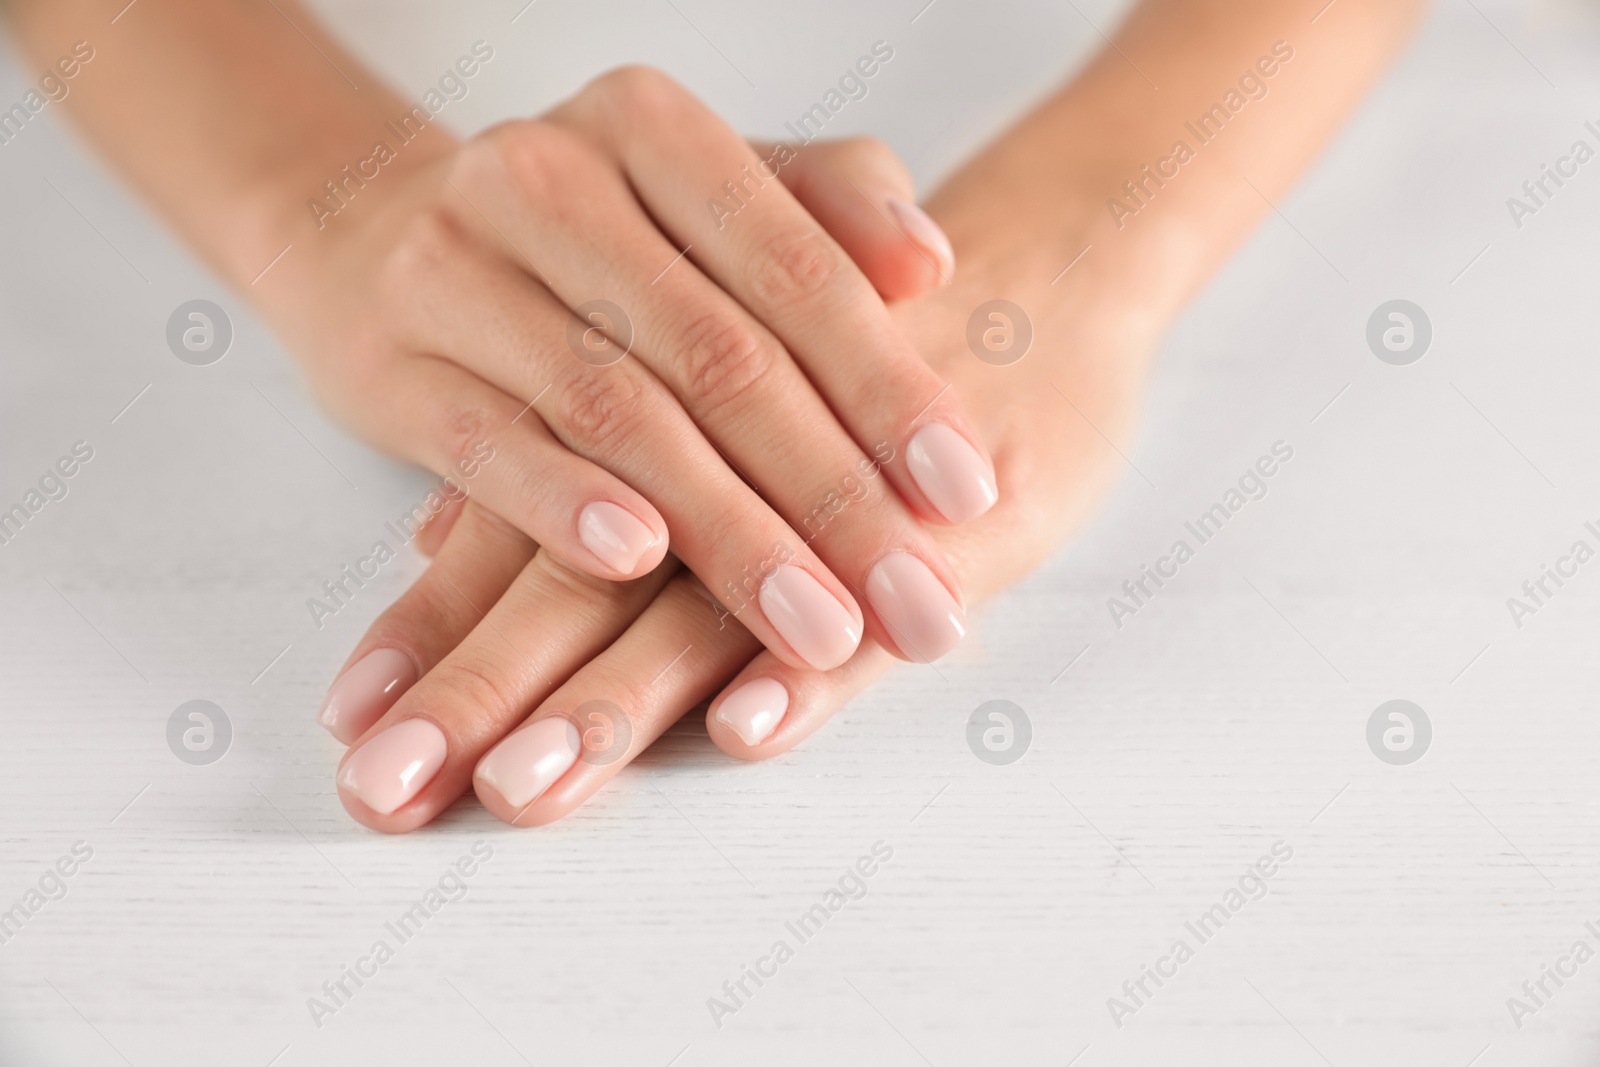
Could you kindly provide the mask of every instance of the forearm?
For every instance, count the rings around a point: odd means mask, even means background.
[[[122,0],[14,0],[4,8],[29,59],[43,71],[80,39],[95,47],[95,59],[75,78],[63,105],[101,154],[218,270],[279,320],[295,318],[300,288],[315,284],[339,237],[322,232],[308,205],[343,168],[368,155],[388,123],[410,107],[329,37],[292,0],[252,3],[212,0],[141,0],[116,18]],[[396,167],[421,166],[452,146],[450,134],[430,123],[403,153]],[[285,256],[281,278],[249,284],[291,242],[299,255]],[[380,187],[359,206],[368,215],[384,197]]]
[[[1384,69],[1426,4],[1420,0],[1236,0],[1145,0],[1080,76],[1011,129],[942,187],[930,206],[954,240],[965,276],[995,279],[1044,307],[1065,290],[1049,283],[1086,247],[1082,273],[1125,288],[1133,281],[1153,318],[1172,312],[1205,281],[1287,188]],[[120,0],[13,0],[9,6],[18,37],[40,70],[84,39],[97,49],[64,104],[102,153],[168,218],[185,239],[292,335],[322,312],[351,236],[416,184],[388,179],[365,189],[348,217],[318,221],[307,204],[363,157],[411,105],[381,84],[291,0],[245,4],[212,0],[141,0],[111,24]],[[430,122],[384,172],[426,168],[454,147],[453,137]],[[297,247],[259,286],[250,284],[291,243]]]
[[[1128,285],[1137,280],[1139,299],[1163,314],[1173,312],[1214,272],[1299,175],[1389,64],[1427,5],[1420,0],[1285,0],[1145,0],[1080,76],[1010,130],[941,188],[931,207],[954,240],[963,269],[1004,276],[1030,270],[1031,293],[1049,293],[1051,279],[1088,245],[1081,269]]]

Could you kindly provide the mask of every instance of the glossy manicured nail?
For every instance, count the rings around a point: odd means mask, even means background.
[[[917,205],[891,197],[886,203],[896,223],[910,240],[934,261],[942,284],[948,284],[952,278],[954,267],[954,250],[946,234],[931,217]]]
[[[540,796],[575,763],[581,751],[582,743],[578,729],[572,721],[560,715],[554,715],[534,723],[509,735],[478,763],[474,778],[499,794],[510,807],[521,810]]]
[[[762,611],[777,631],[809,666],[817,670],[829,670],[850,658],[861,640],[861,626],[841,603],[805,570],[797,566],[781,565],[761,585],[758,599]]]
[[[951,523],[962,523],[978,517],[990,509],[998,500],[998,489],[992,468],[964,436],[943,423],[933,423],[922,428],[909,440],[907,451],[908,466],[918,486],[944,518]]]
[[[965,634],[965,612],[924,561],[910,554],[897,552],[883,557],[869,573],[866,586],[868,600],[902,651],[913,660],[927,662],[937,659],[956,646]]]
[[[622,574],[631,574],[642,558],[659,541],[656,533],[629,512],[614,503],[601,501],[589,504],[580,511],[578,523],[579,540],[592,553],[611,569]]]
[[[381,814],[392,813],[413,798],[435,775],[445,760],[448,746],[444,735],[437,725],[426,719],[412,718],[397,723],[366,742],[347,759],[339,774],[339,785],[353,794],[368,807]]]
[[[713,716],[716,720],[732,729],[749,746],[755,746],[768,737],[782,720],[788,707],[789,697],[787,690],[780,682],[771,678],[758,678],[744,683],[726,695]]]
[[[318,722],[343,743],[350,744],[383,715],[416,680],[416,668],[410,657],[396,649],[380,648],[367,653],[346,671],[330,688],[318,717]]]

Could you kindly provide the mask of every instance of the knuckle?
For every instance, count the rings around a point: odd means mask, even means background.
[[[865,382],[857,390],[846,390],[847,403],[861,405],[856,410],[874,410],[892,412],[902,425],[921,429],[922,423],[945,414],[956,416],[963,410],[956,389],[913,352],[895,347],[884,359],[878,380]]]
[[[823,293],[839,278],[843,266],[838,252],[820,230],[795,238],[786,239],[761,254],[754,265],[750,277],[750,284],[758,299],[768,306],[789,307],[803,303]]]
[[[458,524],[464,531],[469,529],[486,544],[509,547],[525,541],[526,535],[513,523],[499,514],[468,500]]]
[[[480,136],[477,141],[496,167],[508,177],[520,193],[536,202],[545,202],[568,188],[580,168],[582,145],[577,138],[554,123],[531,120],[513,120],[494,127]]]
[[[393,287],[408,290],[417,283],[426,279],[437,279],[460,255],[465,243],[465,235],[460,222],[448,208],[439,204],[432,204],[419,211],[407,222],[401,235],[384,264],[382,278]]]
[[[525,573],[526,577],[533,582],[541,603],[568,606],[580,611],[594,610],[606,612],[625,602],[625,592],[617,583],[599,578],[574,568],[545,552],[536,555]]]
[[[649,108],[674,103],[683,91],[672,77],[659,69],[645,64],[628,64],[602,74],[591,83],[593,89],[617,105],[628,109]]]
[[[889,165],[904,169],[898,154],[883,141],[875,137],[867,136],[855,136],[840,141],[831,147],[847,162],[857,164],[864,168],[873,168]]]
[[[458,654],[437,665],[428,677],[435,692],[452,694],[453,698],[475,709],[481,709],[488,713],[481,722],[503,721],[521,711],[523,697],[515,680],[497,669],[494,662],[475,655]]]
[[[406,647],[419,633],[436,626],[453,623],[461,617],[463,609],[458,598],[454,598],[448,587],[424,573],[424,577],[412,585],[375,623],[371,631],[378,641],[377,647],[384,645]]]
[[[483,445],[490,440],[496,420],[489,410],[477,406],[457,407],[446,416],[443,426],[444,459],[452,472],[467,469],[473,469],[481,463]]]
[[[608,370],[577,375],[562,388],[556,402],[556,415],[559,425],[584,444],[609,451],[638,428],[644,411],[644,393],[628,376]]]
[[[891,188],[898,186],[905,196],[914,198],[914,181],[908,168],[896,151],[883,141],[875,137],[861,136],[847,139],[829,148],[838,153],[837,163],[840,170],[865,176],[876,182],[889,184]]]
[[[719,310],[705,313],[691,322],[685,332],[681,374],[686,398],[699,406],[720,409],[736,401],[765,379],[775,365],[774,355],[757,332],[735,315]]]
[[[792,534],[770,510],[762,500],[748,490],[731,495],[712,509],[704,530],[712,558],[723,561],[721,579],[719,584],[706,583],[715,595],[738,593],[748,599],[753,599],[765,577],[763,562],[781,554],[784,540]]]

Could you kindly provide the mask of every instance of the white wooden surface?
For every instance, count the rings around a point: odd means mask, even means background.
[[[275,341],[48,117],[0,152],[0,506],[9,506],[79,438],[96,457],[0,556],[0,908],[9,907],[80,839],[94,857],[0,952],[0,1063],[33,1064],[816,1064],[1590,1064],[1600,1055],[1600,962],[1590,962],[1519,1030],[1505,1001],[1600,920],[1594,657],[1600,566],[1588,566],[1519,632],[1504,602],[1600,517],[1594,302],[1600,163],[1591,164],[1518,232],[1503,202],[1600,117],[1600,24],[1590,4],[1446,2],[1396,72],[1171,336],[1153,386],[1128,478],[1092,528],[1033,578],[993,604],[955,662],[893,675],[800,750],[767,766],[741,766],[718,755],[691,718],[572,819],[546,830],[510,832],[467,801],[426,832],[387,840],[347,821],[331,788],[338,747],[312,720],[322,688],[364,625],[420,568],[410,557],[317,633],[303,601],[419,493],[423,480],[352,441],[315,409]],[[476,39],[492,41],[498,56],[451,117],[465,129],[544,106],[603,68],[636,58],[667,66],[750,131],[775,132],[880,37],[898,56],[839,126],[885,134],[928,181],[1099,41],[1076,9],[942,0],[911,25],[920,3],[751,7],[705,0],[677,3],[759,86],[754,91],[669,4],[539,4],[510,24],[521,1],[451,5],[327,3],[341,33],[417,94]],[[1296,458],[1148,607],[1119,632],[1103,602],[1279,438]],[[1106,1004],[1280,838],[1295,852],[1268,887],[1119,1030]],[[319,1029],[306,1004],[478,840],[495,850],[469,887]],[[720,1030],[706,1005],[880,839],[894,858]],[[162,343],[167,313],[197,295],[228,306],[239,332],[229,357],[209,369],[180,365]],[[1414,367],[1380,365],[1362,342],[1367,314],[1394,296],[1417,301],[1433,319],[1434,349]],[[1363,739],[1371,709],[1395,696],[1422,704],[1436,728],[1431,751],[1409,768],[1379,763]],[[195,697],[223,705],[237,730],[228,756],[209,768],[180,764],[163,739],[171,710]],[[995,697],[1023,705],[1036,731],[1027,757],[1006,768],[979,763],[964,742],[967,713]],[[0,102],[19,98],[32,74],[5,60]],[[1112,10],[1079,4],[1102,27]]]

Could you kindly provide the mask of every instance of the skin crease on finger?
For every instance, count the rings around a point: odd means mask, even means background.
[[[410,823],[403,815],[379,810],[390,805],[393,798],[388,795],[393,789],[381,787],[372,787],[357,781],[352,775],[347,775],[343,783],[347,787],[361,786],[365,789],[370,789],[378,808],[356,803],[350,798],[346,798],[353,813],[364,822],[383,830],[401,830],[409,828]],[[348,679],[341,677],[340,684],[335,687],[336,694],[351,686],[359,687],[365,676],[358,676],[357,671],[368,666],[370,661],[374,666],[384,653],[381,648],[369,653],[369,658],[363,658],[352,666]],[[378,768],[386,775],[392,775],[398,784],[393,788],[416,784],[415,776],[405,770],[412,765],[408,761],[403,767],[398,763],[392,767],[382,766]],[[438,527],[448,527],[455,517],[455,510],[442,515],[427,528],[427,540],[432,546],[445,539]],[[547,814],[552,810],[550,804],[541,804],[537,810],[529,812],[522,822],[529,823],[535,820],[544,821],[553,815]],[[720,616],[721,612],[720,606],[713,603],[700,585],[695,583],[705,606],[699,615],[708,610]],[[393,632],[397,627],[404,628],[405,623],[389,619],[382,625],[391,632],[389,640],[393,640],[397,635]],[[456,590],[458,582],[472,584],[466,576],[458,575],[457,579],[449,583],[452,590]],[[907,245],[901,252],[906,257],[914,257],[920,254],[914,249]],[[423,758],[427,753],[422,753],[415,758],[421,761],[416,765],[427,768],[432,764]],[[464,561],[460,560],[461,551],[456,551],[457,562],[455,566],[465,566]],[[729,633],[742,633],[742,628],[735,623]],[[481,525],[469,531],[477,538]],[[436,643],[435,635],[429,635],[428,644]],[[427,620],[416,620],[415,625],[426,625]],[[891,261],[884,260],[890,267],[895,266]],[[747,648],[741,654],[748,656]],[[382,748],[375,750],[381,755]],[[531,757],[537,762],[540,757]],[[501,534],[508,532],[502,529]],[[507,813],[514,817],[515,813]]]
[[[749,150],[696,103],[675,139],[703,126],[699,138],[730,160],[707,167],[686,166],[675,142],[645,175],[630,171],[633,189],[595,164],[588,197],[530,223],[528,247],[549,288],[570,303],[604,283],[631,312],[633,354],[669,386],[713,445],[778,514],[797,526],[822,487],[862,457],[834,413],[862,440],[888,437],[847,417],[865,406],[876,420],[896,406],[932,407],[923,394],[952,408],[950,395],[904,345],[883,345],[917,367],[912,379],[924,388],[856,390],[850,403],[830,411],[817,394],[837,370],[808,361],[792,336],[783,337],[787,350],[763,327],[765,310],[754,318],[739,306],[738,278],[763,278],[792,304],[813,296],[771,265],[799,227],[814,248],[827,240],[779,188],[716,240],[680,228],[659,235],[632,198],[636,194],[651,208],[663,197],[656,186],[702,187]],[[943,590],[954,586],[920,524],[896,493],[882,493],[815,545],[822,562],[847,586],[865,590],[876,622],[905,636],[897,645],[912,659],[934,659],[960,638],[959,613]],[[779,568],[760,590],[748,623],[774,651],[823,669],[843,661],[860,641],[851,606],[837,610],[840,592],[812,562]],[[725,566],[727,552],[707,554],[700,528],[675,494],[651,497],[676,528],[676,552],[719,593],[751,548],[745,522],[722,527],[712,544],[726,543],[736,566]],[[560,126],[513,126],[500,136],[514,147],[512,179],[540,159],[539,182],[515,186],[526,200],[563,187],[547,173],[573,156],[587,161],[583,140]],[[987,465],[959,433],[948,433],[965,455],[930,450],[932,472],[914,463],[889,468],[884,482],[899,482],[908,465],[933,500],[960,498],[965,481],[990,480]],[[617,97],[634,102],[660,84],[662,76],[623,72],[578,95],[579,101]],[[881,319],[885,312],[863,278],[841,269],[836,284],[846,306],[869,305]],[[781,212],[789,234],[763,238],[762,210]],[[656,279],[614,265],[642,260],[669,263]],[[893,331],[839,323],[849,337],[894,337]],[[513,194],[502,194],[485,205],[497,215],[514,217]],[[497,189],[509,183],[461,175],[462,187]],[[650,475],[629,469],[632,483],[650,493]],[[867,361],[883,359],[881,376],[894,378],[896,363],[874,353]],[[892,582],[881,574],[891,553],[899,552]],[[687,241],[683,264],[671,268],[675,244]],[[971,518],[973,509],[941,507],[948,517]],[[607,208],[598,188],[611,187],[616,206]],[[503,388],[515,388],[492,369],[488,374]],[[764,526],[758,540],[771,544],[774,533]],[[927,478],[941,486],[942,496],[926,488]],[[829,315],[811,315],[806,322],[829,322]],[[594,255],[571,255],[581,245]],[[582,119],[596,110],[574,108]],[[527,146],[520,140],[543,129]],[[709,276],[731,289],[723,294]],[[664,95],[683,97],[675,85]]]
[[[1107,441],[1127,441],[1139,380],[1165,324],[1260,216],[1260,199],[1228,195],[1220,212],[1199,182],[1192,188],[1207,225],[1155,232],[1141,244],[1125,240],[1122,271],[1081,272],[1057,289],[995,281],[1018,273],[1036,278],[1059,277],[1064,256],[1039,247],[1031,232],[1012,231],[969,194],[1001,165],[992,157],[967,168],[934,203],[934,212],[953,234],[966,271],[953,293],[937,293],[894,309],[896,322],[933,366],[961,390],[976,424],[984,427],[1004,492],[994,511],[966,527],[941,530],[935,536],[975,600],[1019,578],[1086,517],[1126,463]],[[747,743],[713,711],[708,726],[719,747],[739,758],[764,758],[785,751],[819,726],[835,708],[881,673],[890,662],[881,652],[866,646],[848,666],[826,675],[792,671],[758,655],[769,681],[787,680],[782,721],[756,746]],[[1299,115],[1314,115],[1324,137],[1407,36],[1421,5],[1383,9],[1366,6],[1346,42],[1328,41],[1322,54],[1349,58],[1331,78],[1338,89],[1332,93],[1311,80],[1288,92],[1302,100]],[[1007,289],[1038,315],[1037,333],[1054,339],[1052,346],[1013,366],[1000,368],[976,361],[959,341],[970,308]],[[1306,148],[1283,141],[1275,155],[1260,149],[1254,160],[1270,159],[1277,184],[1285,184],[1306,161]],[[1072,246],[1081,249],[1095,240],[1092,217]],[[1178,216],[1195,209],[1169,200],[1163,207]],[[1190,30],[1180,24],[1170,34],[1181,40]],[[998,264],[1022,270],[989,272]],[[745,676],[724,692],[735,693]]]
[[[961,398],[994,458],[1003,501],[972,526],[934,532],[969,597],[975,600],[1024,574],[1055,546],[1120,470],[1139,377],[1161,329],[1291,183],[1401,43],[1423,6],[1410,0],[1343,0],[1311,35],[1302,31],[1325,6],[1316,0],[1145,0],[1079,78],[961,170],[929,205],[962,265],[952,288],[895,309],[894,322]],[[397,225],[433,197],[457,145],[433,125],[326,235],[304,213],[305,196],[348,161],[350,144],[370,143],[370,130],[404,106],[308,17],[298,29],[277,11],[171,0],[121,22],[122,47],[107,50],[63,106],[205,256],[224,271],[306,359],[307,371],[336,408],[371,423],[382,415],[357,388],[392,351],[349,324]],[[1253,105],[1132,219],[1107,220],[1105,198],[1169,148],[1174,133],[1269,48],[1284,61],[1263,106]],[[964,340],[972,309],[999,296],[1015,301],[1035,319],[1036,347],[1019,361],[1000,367],[977,359]],[[89,0],[12,0],[20,38],[41,64],[100,12]],[[816,726],[847,689],[815,676],[816,703],[799,687],[762,751],[776,751]],[[252,76],[279,79],[281,92],[195,90],[202,72],[217,79],[248,55]],[[308,41],[358,75],[370,90],[354,97],[333,70],[281,62]],[[420,726],[394,776],[409,784],[430,765],[437,747]],[[656,729],[685,710],[680,700],[640,709]],[[391,421],[377,438],[410,455],[416,440]],[[220,142],[207,135],[218,105],[230,108],[232,137]],[[448,805],[434,794],[424,816],[388,826],[410,828]],[[1160,93],[1125,58],[1130,54],[1158,77]],[[130,109],[157,118],[147,125],[123,121]],[[353,346],[370,362],[358,368],[347,356]],[[703,663],[695,687],[716,682]],[[443,774],[462,775],[447,751]]]
[[[968,193],[983,163],[958,177],[933,205],[936,217],[950,229],[965,268],[952,288],[894,308],[895,321],[939,373],[961,390],[974,420],[984,430],[1004,493],[995,510],[967,527],[937,530],[936,537],[973,597],[982,597],[1025,574],[1083,520],[1126,464],[1111,442],[1128,440],[1139,381],[1165,323],[1259,216],[1261,205],[1238,196],[1225,200],[1225,212],[1198,196],[1216,233],[1197,255],[1190,235],[1157,231],[1143,242],[1125,240],[1120,262],[1080,273],[1048,289],[1065,256],[1039,246],[1025,226],[1006,229]],[[733,755],[760,758],[784,751],[817,727],[837,705],[883,670],[887,658],[867,648],[839,675],[811,675],[787,689],[790,699],[777,729],[753,747],[712,717],[712,736]],[[969,310],[999,290],[1033,311],[1041,346],[1013,365],[999,367],[974,359],[964,340]],[[1400,34],[1388,27],[1389,45],[1369,46],[1366,61],[1375,70]],[[1293,151],[1279,154],[1280,185],[1304,161]],[[1078,220],[1084,236],[1071,244],[1080,248],[1096,237],[1093,211]],[[674,718],[683,709],[667,707],[657,712]],[[1034,280],[1018,285],[1017,274]]]
[[[626,500],[566,500],[560,509],[523,507],[556,494],[525,492],[529,473],[550,468],[512,426],[551,417],[538,403],[549,381],[494,381],[468,354],[485,350],[483,324],[453,347],[420,344],[394,328],[402,313],[441,288],[449,264],[475,258],[553,292],[565,271],[576,273],[624,214],[608,208],[639,193],[650,174],[623,181],[614,160],[547,120],[510,119],[462,143],[452,139],[443,123],[432,123],[385,167],[383,182],[349,179],[345,137],[365,128],[368,107],[388,116],[405,110],[375,77],[368,94],[326,114],[305,129],[239,99],[236,142],[195,151],[193,129],[209,117],[182,106],[156,108],[163,152],[125,143],[94,88],[75,94],[71,105],[111,153],[252,296],[300,357],[322,400],[386,448],[445,472],[467,446],[498,440],[501,458],[475,486],[482,499],[566,562],[621,580],[647,569],[665,547],[664,524]],[[911,511],[882,521],[900,540],[888,547],[926,564],[931,578],[899,566],[892,581],[852,573],[850,585],[876,592],[872,621],[828,565],[799,544],[800,558],[760,590],[746,621],[778,654],[825,669],[847,658],[868,626],[883,630],[896,610],[909,658],[934,658],[960,635],[959,590]],[[678,139],[656,137],[669,148],[658,169],[700,188],[732,156],[747,157],[750,149],[719,118],[658,72],[627,67],[598,76],[575,97],[621,101],[635,123],[670,96],[699,117]],[[166,101],[183,85],[184,63],[126,74],[144,56],[196,36],[222,49],[257,36],[276,41],[283,28],[254,10],[231,11],[172,0],[134,29],[148,45],[111,54],[97,70],[115,71],[130,90]],[[703,572],[722,570],[713,586],[721,591],[755,545],[777,543],[778,516],[721,560],[707,560],[695,537],[716,497],[690,476],[673,513],[676,552]],[[520,220],[548,226],[580,220],[577,253],[548,264],[543,241],[518,241]],[[546,408],[603,421],[618,391],[556,389]],[[625,482],[660,474],[672,486],[676,442],[657,434],[646,472],[634,467]],[[677,245],[656,234],[659,256],[612,256],[604,266],[616,277],[640,277],[640,262],[658,257],[670,264]],[[220,240],[217,221],[247,188],[250,226],[232,225],[251,241]],[[191,188],[177,196],[150,164],[171,154],[192,172]],[[281,106],[291,117],[309,102],[301,94],[326,72],[297,75]],[[779,186],[764,198],[756,214],[788,206],[791,232],[806,216]],[[856,308],[883,315],[870,285],[849,270]],[[855,452],[856,444],[817,398],[836,452]],[[274,233],[270,271],[249,265],[260,231]],[[553,301],[539,338],[560,337],[568,310]],[[942,249],[915,211],[900,210],[899,223]],[[333,195],[338,211],[315,210],[308,220],[306,189]],[[559,344],[530,346],[568,371],[577,364]],[[693,135],[724,152],[720,162],[682,147]],[[236,171],[273,158],[275,169],[242,185]],[[789,265],[780,260],[764,274],[803,289],[805,270],[786,280]],[[304,38],[342,59],[339,48],[313,28]],[[51,11],[24,4],[30,22],[52,23]],[[721,523],[722,539],[747,535],[743,524]],[[774,496],[787,483],[769,473],[763,484]],[[880,193],[865,185],[885,206],[903,187]],[[937,382],[905,399],[941,394]],[[747,215],[737,232],[749,238],[755,216]],[[879,551],[864,564],[877,569],[889,552]],[[530,345],[515,337],[523,369]],[[634,210],[640,228],[650,230],[648,214]],[[789,398],[808,383],[798,372]],[[464,303],[460,288],[441,302]],[[942,634],[916,623],[944,623]],[[301,253],[277,262],[286,246]],[[807,220],[802,229],[826,242]],[[668,282],[688,276],[688,262]],[[571,433],[561,443],[580,452]],[[542,276],[529,252],[550,270]],[[905,350],[918,374],[926,368]],[[511,203],[494,201],[509,187]],[[861,167],[859,145],[848,157]],[[729,488],[743,488],[730,472]]]
[[[1018,579],[1082,521],[1125,464],[1110,441],[1127,441],[1138,383],[1165,322],[1256,217],[1247,202],[1230,201],[1221,234],[1192,275],[1177,266],[1195,258],[1188,250],[1175,257],[1161,239],[1122,243],[1129,250],[1119,270],[1083,271],[1054,288],[1003,281],[1014,272],[1041,279],[1060,272],[1059,254],[1039,249],[1026,228],[1007,229],[965,192],[975,184],[969,170],[933,203],[936,216],[953,232],[965,268],[952,288],[893,308],[896,324],[940,374],[962,391],[974,420],[985,432],[1004,491],[1000,506],[967,527],[938,530],[935,536],[975,599]],[[868,647],[846,668],[829,675],[797,674],[784,667],[772,672],[775,678],[790,677],[783,717],[774,731],[752,747],[713,715],[708,724],[714,740],[733,756],[762,758],[782,752],[816,729],[833,709],[885,669],[887,657]],[[967,314],[996,290],[1012,295],[1035,313],[1038,335],[1053,339],[1013,365],[998,367],[973,359],[964,339]],[[560,814],[589,794],[565,795]],[[667,706],[656,713],[674,718],[682,709]],[[1092,219],[1083,226],[1086,241],[1094,236]]]
[[[613,119],[587,123],[624,168],[643,205],[697,267],[750,310],[804,367],[812,384],[865,452],[888,443],[909,462],[883,465],[880,472],[897,491],[894,498],[930,522],[966,522],[994,503],[993,472],[957,398],[890,326],[885,310],[855,269],[781,186],[749,199],[730,225],[714,225],[696,205],[709,176],[743,171],[759,161],[719,119],[659,72],[622,71],[611,93],[582,94],[572,102],[573,113]],[[752,374],[750,359],[739,359],[735,402],[745,420],[760,419],[769,445],[810,440],[820,449],[791,468],[817,485],[835,476],[825,460],[828,439],[788,428],[789,407],[804,408],[800,391],[771,392],[781,378],[776,373]],[[912,232],[938,231],[926,216],[881,195],[869,206],[873,233],[886,229],[924,256],[905,228],[913,217]],[[760,448],[737,461],[772,493],[774,484],[759,477]],[[709,172],[683,166],[684,145],[691,155],[717,160]],[[906,539],[899,547],[925,559],[933,549]],[[836,190],[859,201],[874,199],[845,181]],[[661,124],[682,131],[668,141],[653,134]],[[693,408],[696,389],[677,388]],[[841,152],[839,163],[861,165],[850,154]],[[951,590],[957,585],[947,573],[941,578]]]

